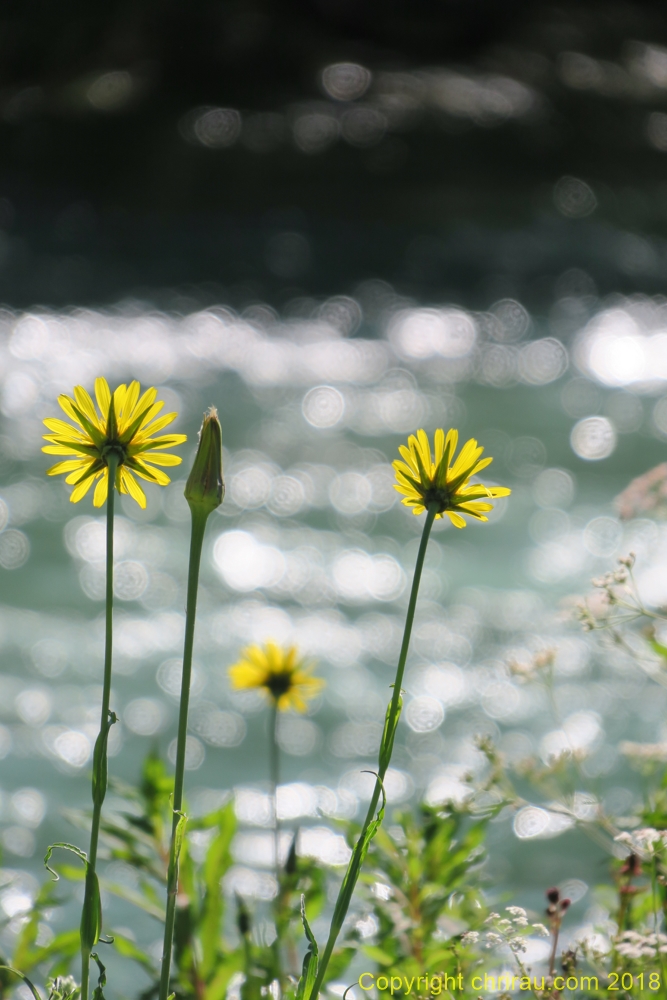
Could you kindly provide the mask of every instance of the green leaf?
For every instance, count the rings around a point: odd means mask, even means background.
[[[97,874],[90,865],[87,865],[83,907],[82,912],[80,929],[81,939],[81,946],[83,950],[89,950],[97,944],[100,937],[102,922],[101,898]]]
[[[308,922],[306,914],[305,896],[301,895],[301,916],[308,944],[308,948],[303,962],[302,973],[297,989],[296,1000],[309,1000],[317,974],[319,953],[317,943]]]
[[[37,950],[34,956],[33,965],[38,965],[47,960],[51,960],[55,957],[63,958],[68,960],[79,952],[80,948],[80,934],[78,929],[70,929],[59,934],[47,945]]]
[[[392,701],[387,707],[383,732],[379,753],[379,770],[381,774],[385,774],[390,762],[392,755],[395,736],[402,708],[402,699],[399,695],[396,711],[392,713]]]
[[[95,952],[91,952],[91,956],[98,966],[99,971],[98,984],[93,991],[92,996],[92,1000],[105,1000],[103,990],[106,985],[106,969]]]
[[[132,959],[139,963],[146,971],[151,976],[155,977],[157,974],[157,969],[155,963],[151,957],[140,949],[132,940],[114,932],[114,938],[113,942],[116,949],[122,956]]]
[[[224,911],[224,896],[220,889],[221,879],[232,864],[231,851],[231,844],[236,828],[236,819],[233,804],[231,801],[218,812],[218,832],[209,846],[203,868],[204,885],[205,889],[200,920],[200,940],[202,949],[201,974],[204,979],[208,979],[213,973],[216,965]]]
[[[98,734],[95,745],[93,759],[92,797],[95,805],[102,805],[106,794],[108,775],[107,749],[110,727],[118,720],[115,712],[109,711],[108,718]]]
[[[389,954],[380,947],[373,945],[365,945],[362,949],[365,955],[380,965],[386,966],[390,966],[396,961],[396,957]]]
[[[649,645],[655,653],[663,658],[667,659],[667,647],[652,637],[649,641]]]
[[[17,969],[7,965],[0,965],[0,969],[4,969],[14,974],[24,981],[32,993],[35,1000],[42,1000],[41,996],[34,985],[28,977]]]
[[[127,886],[109,881],[102,877],[100,881],[100,887],[120,898],[123,899],[160,921],[164,921],[164,904],[161,900],[151,897],[154,891],[152,886],[142,884],[143,893]]]
[[[174,810],[174,813],[179,817],[174,834],[174,846],[170,859],[168,877],[168,885],[172,885],[172,879],[176,877],[181,853],[183,846],[183,842],[187,820],[185,812]]]
[[[352,947],[343,947],[333,952],[332,956],[327,967],[324,979],[324,983],[340,978],[348,967],[354,956],[358,953],[356,948]]]
[[[242,951],[238,950],[225,959],[217,963],[214,977],[205,987],[203,1000],[224,1000],[227,990],[228,984],[232,976],[243,968],[243,956]]]
[[[82,850],[74,845],[64,842],[57,842],[48,846],[44,859],[45,868],[53,875],[53,881],[59,881],[59,876],[55,870],[50,867],[48,863],[52,855],[54,849],[58,848],[70,851],[78,856],[84,863],[87,871],[88,863],[88,859],[86,853]]]

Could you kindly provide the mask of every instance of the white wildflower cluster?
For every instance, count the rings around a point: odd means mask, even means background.
[[[557,651],[556,649],[544,649],[537,652],[530,661],[526,662],[517,660],[513,658],[507,661],[507,667],[510,674],[520,681],[528,682],[538,679],[541,675],[549,672],[553,666]]]
[[[550,936],[547,929],[542,923],[531,923],[528,919],[527,913],[523,908],[516,906],[505,907],[508,917],[503,917],[498,913],[492,912],[487,918],[485,922],[489,927],[484,936],[484,946],[488,949],[503,945],[507,945],[514,954],[527,951],[524,938],[536,933],[544,936]]]
[[[479,932],[477,931],[470,930],[461,935],[461,944],[473,945],[478,943],[480,936]]]
[[[645,859],[650,859],[660,854],[667,844],[667,831],[661,831],[648,827],[630,832],[624,831],[615,838],[616,842],[626,845],[632,853],[636,854]]]
[[[586,631],[615,624],[627,619],[626,611],[632,617],[644,612],[631,572],[636,557],[632,552],[626,557],[619,558],[617,568],[599,577],[593,578],[591,582],[596,591],[585,601],[576,605],[575,612],[583,627]],[[613,621],[611,616],[613,605],[620,609],[622,614]]]
[[[592,584],[595,588],[609,589],[617,585],[626,583],[628,576],[627,570],[623,567],[606,573],[603,576],[590,579]]]
[[[643,762],[667,762],[667,742],[653,743],[640,743],[629,741],[622,741],[619,746],[620,753],[632,759]]]
[[[606,961],[610,953],[611,943],[608,937],[598,932],[593,932],[579,939],[577,943],[577,946],[583,958],[593,965],[600,965]]]
[[[655,957],[657,953],[667,954],[667,935],[660,933],[639,932],[630,930],[624,932],[617,938],[615,943],[616,951],[621,955],[630,959],[638,959],[646,957]]]

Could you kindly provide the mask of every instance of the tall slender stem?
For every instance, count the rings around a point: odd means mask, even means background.
[[[279,764],[278,727],[278,709],[277,704],[274,700],[271,707],[270,728],[270,770],[273,830],[274,834],[274,865],[276,877],[279,880],[280,870],[279,843],[280,831],[278,813]]]
[[[106,579],[105,602],[105,645],[103,685],[99,739],[105,739],[103,733],[108,732],[112,669],[113,629],[114,517],[115,483],[118,458],[113,451],[107,456],[108,468],[108,488],[106,506]],[[89,912],[96,904],[95,900],[96,866],[102,806],[106,784],[106,774],[104,774],[103,788],[101,794],[95,792],[100,786],[100,775],[93,773],[93,813],[85,883],[83,913]],[[87,942],[82,940],[81,1000],[88,1000],[90,957],[90,949]],[[104,750],[102,767],[106,770],[106,749]]]
[[[278,794],[280,775],[280,766],[278,736],[279,715],[277,701],[273,699],[271,707],[271,713],[269,722],[270,750],[270,763],[271,800],[272,806],[274,870],[276,879],[277,891],[274,901],[274,914],[276,925],[276,935],[272,949],[274,961],[274,978],[281,979],[280,916],[281,902],[280,827],[278,809]]]
[[[179,715],[173,803],[173,813],[167,893],[167,901],[159,998],[165,1000],[168,996],[174,931],[176,900],[178,884],[177,828],[182,810],[186,746],[193,648],[199,574],[203,541],[208,513],[191,506],[192,522],[186,608],[186,621]]]
[[[317,975],[309,995],[305,1000],[317,1000],[335,944],[347,912],[363,859],[362,851],[367,832],[375,816],[382,789],[382,784],[389,765],[393,748],[393,738],[400,711],[401,690],[416,607],[419,588],[428,541],[437,510],[437,504],[428,507],[416,562],[399,659],[397,667],[392,698],[388,709],[385,733],[391,733],[388,746],[382,745],[380,749],[378,775],[364,823],[351,859],[334,909],[329,936],[318,966]]]

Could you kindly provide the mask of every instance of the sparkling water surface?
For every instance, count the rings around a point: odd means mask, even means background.
[[[545,761],[568,746],[586,753],[574,814],[585,821],[601,800],[617,815],[631,811],[639,793],[618,741],[666,741],[664,689],[622,656],[605,651],[572,620],[572,597],[590,591],[589,580],[633,549],[641,592],[654,605],[667,601],[667,530],[644,514],[621,521],[613,499],[633,478],[663,460],[667,435],[667,305],[661,300],[562,293],[548,319],[530,316],[520,302],[505,298],[476,313],[454,304],[421,307],[378,280],[326,301],[296,300],[281,315],[260,302],[238,313],[222,304],[184,315],[166,314],[134,301],[102,311],[0,313],[0,613],[1,907],[9,922],[3,936],[9,949],[44,872],[41,859],[49,842],[66,839],[87,847],[87,836],[62,817],[63,808],[88,807],[90,758],[99,723],[103,653],[104,517],[89,497],[72,506],[64,482],[44,476],[51,459],[41,453],[42,418],[58,415],[57,395],[104,374],[112,385],[135,378],[155,386],[188,438],[180,478],[165,489],[147,486],[147,510],[122,497],[115,526],[115,651],[112,707],[122,720],[110,732],[110,773],[137,780],[143,756],[155,745],[174,762],[190,517],[182,492],[204,409],[216,405],[223,427],[226,498],[209,522],[201,575],[185,790],[192,813],[202,813],[233,796],[240,827],[226,890],[266,900],[272,895],[267,705],[256,693],[231,693],[226,670],[248,642],[295,643],[328,683],[305,716],[285,714],[280,725],[282,783],[277,804],[286,829],[299,825],[299,850],[332,865],[345,864],[348,848],[331,820],[357,816],[370,791],[383,720],[399,649],[411,577],[423,522],[400,504],[390,464],[407,435],[418,428],[459,427],[461,442],[474,435],[495,459],[483,479],[513,488],[484,523],[459,530],[437,521],[429,546],[405,682],[405,707],[386,788],[391,806],[465,796],[465,776],[484,768],[474,735],[489,734],[511,761],[535,754]],[[528,786],[519,785],[527,804],[490,827],[490,882],[540,906],[546,884],[577,880],[581,923],[592,903],[586,887],[603,874],[605,854]],[[555,647],[555,708],[539,684],[520,683],[506,666]],[[110,899],[104,912],[109,926],[127,926],[144,945],[161,937],[158,923]],[[133,885],[134,871],[114,861],[113,878]],[[190,846],[203,857],[207,836],[195,832]],[[65,915],[77,922],[75,898]]]

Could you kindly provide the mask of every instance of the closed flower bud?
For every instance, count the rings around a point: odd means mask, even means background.
[[[212,406],[204,417],[199,437],[199,443],[193,466],[187,481],[184,493],[186,499],[192,510],[199,510],[207,516],[222,503],[224,495],[224,485],[222,475],[222,457],[221,428],[216,409]]]

